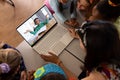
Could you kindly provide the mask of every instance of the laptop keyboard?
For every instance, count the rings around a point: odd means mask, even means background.
[[[62,26],[58,25],[56,26],[49,32],[47,32],[49,33],[42,38],[44,39],[42,39],[33,47],[37,52],[41,54],[46,53],[50,50],[51,50],[57,53],[58,55],[61,51],[62,49],[63,51],[63,47],[64,49],[66,45],[69,44],[69,43],[72,39],[69,34],[66,28]]]

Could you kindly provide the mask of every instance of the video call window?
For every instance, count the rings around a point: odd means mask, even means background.
[[[17,30],[27,42],[31,45],[32,45],[40,38],[55,24],[56,24],[56,21],[52,15],[49,11],[47,7],[45,6],[40,9],[32,16],[21,25],[17,28]]]

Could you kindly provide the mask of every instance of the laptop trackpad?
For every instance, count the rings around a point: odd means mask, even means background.
[[[56,55],[59,55],[64,49],[65,47],[66,49],[67,45],[74,39],[68,34],[70,33],[66,33],[60,40],[55,43],[50,47],[50,51],[52,51],[56,53]]]

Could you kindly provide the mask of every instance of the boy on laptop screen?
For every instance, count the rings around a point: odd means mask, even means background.
[[[33,15],[25,22],[17,28],[17,30],[25,39],[31,46],[35,44],[37,41],[38,40],[53,26],[56,22],[53,17],[45,6],[44,6],[40,9]]]

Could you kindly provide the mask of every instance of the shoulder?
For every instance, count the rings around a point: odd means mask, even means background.
[[[116,27],[120,35],[120,17],[118,17],[118,18],[114,23],[114,24]]]
[[[100,72],[96,71],[93,71],[89,74],[90,75],[85,78],[81,80],[107,80],[105,78]]]
[[[120,26],[119,23],[120,25],[120,15],[115,22],[114,24],[117,26]]]

